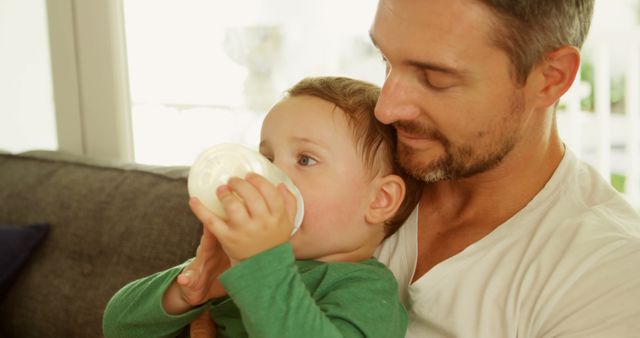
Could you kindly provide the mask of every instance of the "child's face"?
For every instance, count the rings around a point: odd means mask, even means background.
[[[381,227],[368,225],[365,221],[365,211],[369,202],[369,171],[365,166],[362,155],[358,153],[344,112],[330,102],[311,96],[294,96],[282,100],[271,109],[263,123],[261,134],[260,152],[267,157],[277,166],[287,173],[299,189],[304,199],[305,211],[303,223],[291,240],[294,252],[298,259],[315,259],[329,261],[344,261],[350,259],[350,254],[361,247],[374,236],[380,236]]]

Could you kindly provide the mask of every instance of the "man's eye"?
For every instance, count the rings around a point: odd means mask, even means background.
[[[456,85],[456,80],[452,76],[438,72],[425,72],[424,75],[426,84],[433,89],[438,90],[442,90],[450,88]]]
[[[309,166],[313,165],[317,163],[317,161],[311,157],[307,155],[300,155],[297,162],[298,162],[299,165],[304,166]]]

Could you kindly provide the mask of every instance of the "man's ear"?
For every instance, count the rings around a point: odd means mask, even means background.
[[[534,68],[537,94],[536,96],[537,106],[541,108],[547,108],[554,105],[566,91],[570,88],[578,73],[581,58],[579,50],[573,46],[565,46],[546,54],[544,59]]]
[[[368,224],[381,224],[395,215],[403,200],[406,191],[406,187],[402,178],[397,175],[392,174],[378,177],[371,184],[369,203],[365,217]]]

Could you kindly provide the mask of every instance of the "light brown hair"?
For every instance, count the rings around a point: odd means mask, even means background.
[[[524,85],[531,70],[535,64],[542,60],[545,53],[569,45],[581,48],[589,29],[593,11],[594,0],[476,0],[485,5],[496,15],[497,19],[495,32],[492,38],[494,43],[508,54],[513,66],[515,80],[519,85]]]
[[[403,201],[395,215],[385,222],[385,232],[386,238],[394,233],[407,219],[415,207],[421,195],[423,184],[410,176],[400,166],[396,158],[396,129],[390,125],[384,125],[375,118],[374,111],[380,92],[380,87],[364,81],[342,77],[310,77],[302,80],[287,91],[288,96],[309,95],[333,103],[345,113],[352,129],[354,141],[358,150],[362,155],[366,165],[375,173],[376,164],[380,161],[388,171],[401,177],[405,181],[406,191]]]

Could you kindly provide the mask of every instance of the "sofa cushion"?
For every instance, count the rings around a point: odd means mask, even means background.
[[[50,229],[47,238],[19,274],[8,294],[0,302],[0,332],[9,337],[101,337],[101,323],[104,307],[112,295],[128,282],[178,264],[193,256],[202,231],[201,225],[189,210],[186,177],[189,168],[160,168],[89,161],[83,158],[51,152],[41,152],[22,155],[0,155],[0,223],[9,224],[50,223]]]
[[[20,270],[27,261],[33,252],[44,238],[49,226],[48,224],[36,224],[24,226],[0,224],[0,300],[7,293]]]

